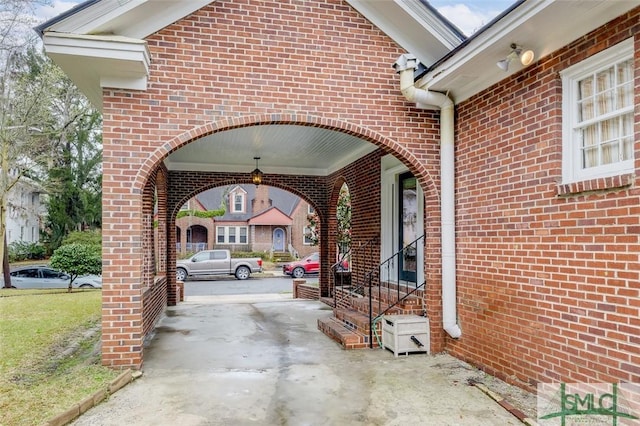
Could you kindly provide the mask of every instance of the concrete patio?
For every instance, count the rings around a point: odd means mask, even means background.
[[[387,350],[345,351],[317,330],[317,318],[332,314],[328,306],[316,301],[290,300],[288,295],[245,295],[240,298],[211,296],[193,296],[167,311],[145,353],[143,376],[79,418],[74,425],[368,425],[516,425],[522,422],[477,387],[468,385],[470,380],[482,381],[489,376],[449,356],[417,354],[397,357]]]

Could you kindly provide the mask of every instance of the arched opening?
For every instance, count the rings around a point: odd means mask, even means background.
[[[342,162],[347,156],[334,156],[318,169],[318,161],[305,163],[301,158],[295,163],[305,167],[289,168],[278,166],[283,156],[263,157],[259,166],[264,172],[262,185],[256,186],[251,182],[250,171],[253,164],[245,170],[240,165],[205,164],[192,170],[182,164],[193,165],[195,151],[185,150],[192,145],[208,152],[227,152],[219,149],[229,140],[233,143],[245,135],[245,131],[235,134],[240,128],[258,135],[270,135],[270,125],[260,119],[237,128],[237,123],[220,124],[213,130],[208,126],[190,131],[188,138],[178,137],[163,145],[148,161],[156,161],[142,167],[166,171],[167,262],[166,270],[144,276],[143,283],[158,283],[158,273],[167,278],[164,287],[153,286],[154,293],[162,288],[169,295],[165,298],[157,298],[144,306],[145,324],[154,324],[163,308],[157,304],[165,301],[170,306],[177,303],[175,273],[177,258],[183,256],[187,242],[195,242],[195,224],[207,228],[207,243],[209,248],[221,247],[233,250],[274,252],[274,230],[279,227],[284,233],[285,250],[301,258],[306,253],[318,252],[321,262],[318,275],[318,286],[321,298],[332,298],[332,267],[345,251],[349,252],[348,268],[352,278],[364,283],[365,276],[381,262],[381,175],[383,158],[395,143],[370,132],[359,134],[353,126],[347,126],[349,131],[340,128],[340,122],[325,123],[321,118],[316,124],[312,116],[309,122],[301,123],[295,120],[288,125],[277,125],[280,137],[285,132],[321,132],[322,137],[336,138],[341,147],[358,147],[358,156],[348,156],[348,161]],[[301,221],[288,224],[275,224],[264,233],[269,247],[257,247],[261,235],[260,222],[217,221],[217,218],[191,216],[191,225],[180,216],[182,207],[197,195],[213,188],[222,188],[229,193],[234,186],[240,186],[260,190],[269,187],[290,192],[306,202],[321,222],[318,246],[310,245],[306,236],[308,209]],[[348,193],[353,213],[350,230],[351,239],[349,248],[338,234],[337,205],[341,193]],[[430,186],[434,185],[425,170],[412,167],[412,158],[402,158],[396,162],[407,170],[422,171],[419,183]],[[234,214],[251,213],[256,206],[265,207],[245,196],[246,208],[243,213],[241,206],[242,195],[233,198]],[[148,212],[154,212],[153,203],[149,203]],[[219,201],[212,208],[220,207]],[[356,247],[360,253],[354,256]],[[269,146],[276,147],[271,140]],[[147,213],[146,203],[143,212]],[[234,148],[233,152],[242,151]]]
[[[187,230],[187,237],[186,248],[188,252],[193,252],[193,253],[208,249],[207,240],[208,242],[208,229],[204,226],[198,224],[190,226]]]

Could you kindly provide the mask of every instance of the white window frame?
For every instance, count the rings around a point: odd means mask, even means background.
[[[307,214],[309,214],[310,215],[315,213],[315,210],[313,206],[309,204],[307,206]]]
[[[633,59],[634,52],[633,37],[607,49],[566,69],[561,72],[563,104],[562,106],[563,118],[562,177],[563,183],[570,183],[605,177],[615,176],[633,172],[634,168],[634,158],[609,164],[583,169],[581,158],[580,133],[578,123],[579,116],[578,105],[578,82],[587,77],[629,59]],[[629,106],[631,107],[618,110],[613,113],[599,116],[602,121],[629,113],[633,114],[634,105]]]
[[[216,226],[216,244],[248,244],[248,226]],[[231,242],[231,236],[233,236],[235,241]],[[241,240],[244,238],[244,242]],[[233,229],[233,234],[231,232]]]
[[[397,250],[399,243],[399,236],[396,228],[398,219],[399,201],[399,197],[398,193],[400,176],[410,170],[396,158],[391,155],[387,155],[382,158],[381,165],[381,202],[380,206],[381,210],[380,247],[380,262],[391,257]],[[424,202],[424,194],[420,185],[418,183],[417,188],[417,200],[418,204],[417,215],[417,235],[422,235],[425,231],[423,226],[424,222],[425,207]],[[423,282],[425,278],[424,275],[424,245],[419,244],[417,257],[418,261],[417,272],[417,282]],[[397,276],[397,270],[394,265],[390,276],[394,277]]]
[[[246,200],[245,193],[241,191],[234,191],[231,195],[231,212],[234,213],[245,213],[246,209]],[[236,197],[240,197],[240,209],[237,209],[236,202]]]

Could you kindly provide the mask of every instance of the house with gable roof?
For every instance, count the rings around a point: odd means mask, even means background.
[[[90,0],[38,27],[48,54],[103,113],[103,262],[102,363],[119,368],[143,368],[145,336],[150,335],[165,306],[177,303],[175,278],[176,214],[186,201],[211,188],[252,183],[253,157],[259,157],[263,184],[289,191],[313,205],[321,221],[319,292],[337,316],[321,328],[347,348],[375,346],[372,336],[339,321],[349,316],[368,326],[380,312],[360,312],[347,294],[336,303],[335,295],[345,290],[332,281],[331,262],[336,250],[335,220],[339,188],[348,183],[352,210],[351,278],[353,285],[396,290],[409,298],[413,314],[428,319],[429,348],[432,353],[445,351],[526,389],[545,382],[639,382],[640,364],[640,194],[637,183],[640,166],[640,0],[519,0],[469,38],[464,36],[425,1],[322,0],[215,0],[138,1]],[[154,235],[154,211],[159,221]]]
[[[309,204],[298,197],[284,190],[264,185],[230,185],[232,186],[214,188],[200,193],[183,205],[183,210],[211,211],[220,209],[222,205],[225,211],[223,215],[209,218],[204,218],[192,215],[182,216],[176,220],[176,251],[183,255],[201,250],[215,248],[224,248],[232,251],[253,252],[265,252],[279,261],[305,256],[317,250],[306,235],[308,230],[308,215],[313,211]]]

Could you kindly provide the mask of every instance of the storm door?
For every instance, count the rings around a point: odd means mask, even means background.
[[[418,237],[418,225],[417,221],[418,215],[417,182],[416,178],[410,173],[405,173],[399,176],[399,213],[398,217],[399,221],[399,237],[398,241],[400,246],[398,250],[403,251],[399,257],[400,280],[416,283],[417,275],[417,265],[418,245],[415,241]]]

